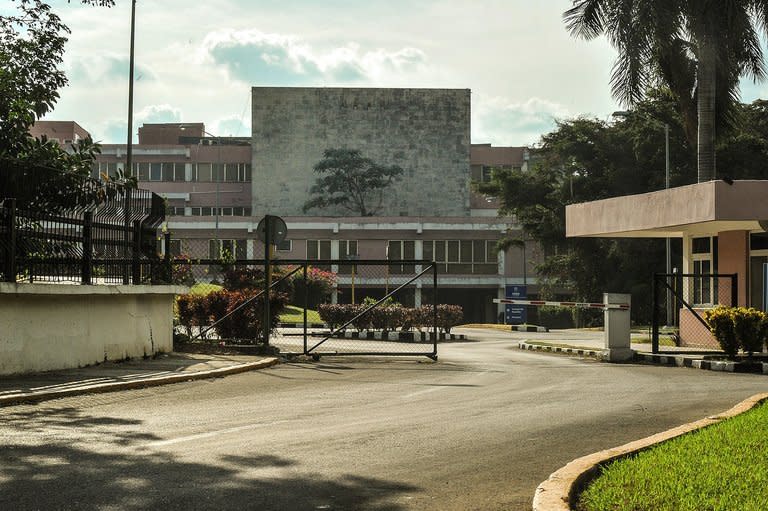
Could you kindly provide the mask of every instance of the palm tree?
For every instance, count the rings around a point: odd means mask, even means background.
[[[766,71],[758,33],[768,34],[768,0],[573,0],[573,7],[564,13],[565,23],[571,34],[588,40],[604,34],[619,53],[611,75],[612,93],[617,100],[630,107],[636,104],[651,86],[662,84],[668,87],[676,96],[689,142],[698,146],[698,182],[715,179],[715,149],[716,127],[727,129],[736,123],[735,104],[739,97],[739,79],[744,75],[757,81],[764,79]]]

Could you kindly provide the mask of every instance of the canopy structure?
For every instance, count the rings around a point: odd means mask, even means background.
[[[566,236],[571,237],[653,237],[657,238],[716,235],[721,232],[734,231],[763,231],[759,221],[768,219],[768,181],[746,180],[742,181],[712,181],[641,194],[605,199],[566,206]]]

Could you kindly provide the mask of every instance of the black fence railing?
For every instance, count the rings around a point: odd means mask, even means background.
[[[112,197],[103,197],[100,203],[76,204],[68,208],[57,208],[53,211],[19,206],[14,198],[0,198],[0,280],[7,282],[78,282],[84,284],[120,283],[125,284],[154,283],[167,279],[168,262],[161,259],[157,249],[158,229],[164,219],[165,211],[163,198],[148,191],[128,188]]]

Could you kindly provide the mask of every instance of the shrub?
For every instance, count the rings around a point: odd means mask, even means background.
[[[223,266],[223,287],[230,291],[240,291],[248,289],[263,289],[264,285],[264,270],[259,267],[228,264]]]
[[[188,255],[181,255],[175,259],[182,259],[184,261],[172,264],[171,279],[172,283],[191,287],[196,283],[192,269],[191,260]]]
[[[449,335],[451,328],[461,323],[463,316],[463,310],[461,306],[457,305],[437,304],[438,328]]]
[[[177,311],[179,324],[184,328],[187,336],[191,337],[192,333],[193,319],[193,314],[192,301],[195,296],[188,294],[176,296],[176,309]]]
[[[345,323],[349,318],[347,318],[348,313],[347,306],[340,304],[319,304],[317,310],[321,320],[329,326],[329,328],[333,329]]]
[[[765,314],[757,309],[740,307],[732,310],[732,315],[734,326],[734,332],[741,348],[751,356],[753,352],[761,350],[763,345],[763,325],[765,321]]]
[[[307,308],[315,309],[330,297],[337,279],[337,274],[312,267],[307,268],[307,278],[305,283],[303,276],[303,272],[299,271],[295,273],[292,279],[292,289],[293,293],[291,301],[295,304],[305,304],[305,292],[306,294]]]
[[[705,311],[705,319],[709,326],[710,330],[720,345],[721,348],[729,358],[734,358],[738,350],[738,341],[735,330],[734,325],[732,308],[721,306]]]
[[[224,339],[236,339],[242,342],[258,343],[264,341],[263,335],[264,302],[263,298],[257,298],[241,308],[239,307],[256,296],[258,292],[251,290],[242,291],[220,291],[216,300],[217,310],[212,312],[214,321],[221,321],[216,326],[217,334]],[[288,303],[288,295],[284,293],[270,293],[270,334],[276,328],[279,320],[279,315]],[[222,309],[220,300],[226,300],[226,307]]]

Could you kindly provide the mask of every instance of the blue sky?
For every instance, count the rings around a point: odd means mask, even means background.
[[[207,131],[219,135],[250,136],[250,87],[263,86],[443,87],[472,89],[472,142],[505,146],[533,144],[554,127],[555,119],[586,115],[605,119],[620,106],[611,98],[608,82],[615,51],[602,39],[588,42],[570,38],[560,16],[571,4],[570,0],[412,0],[362,1],[344,0],[210,0],[206,2],[137,0],[134,132],[142,122],[205,122]],[[124,143],[126,136],[130,1],[119,0],[113,9],[90,8],[62,1],[54,2],[56,11],[72,29],[64,66],[71,81],[48,120],[75,120],[104,143]],[[743,100],[752,100],[765,94],[765,85],[744,84]]]

